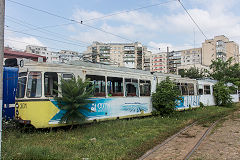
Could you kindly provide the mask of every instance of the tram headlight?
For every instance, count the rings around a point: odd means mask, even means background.
[[[18,102],[17,104],[16,102],[15,107],[18,108],[19,106]]]
[[[17,109],[16,111],[16,115],[19,115],[19,111]]]

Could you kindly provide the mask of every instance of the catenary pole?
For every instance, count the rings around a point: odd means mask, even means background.
[[[5,7],[5,0],[0,0],[0,108],[1,106],[0,113],[0,159],[2,159],[2,152],[1,154],[2,146],[2,112],[3,96],[3,66],[4,50],[4,23]]]

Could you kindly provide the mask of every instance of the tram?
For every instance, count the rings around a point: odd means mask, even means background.
[[[85,105],[92,112],[85,112],[81,111],[89,121],[96,120],[114,119],[119,118],[134,117],[150,115],[153,109],[151,99],[151,94],[155,92],[157,83],[159,83],[167,77],[167,76],[175,82],[181,91],[183,100],[178,103],[176,109],[180,110],[192,107],[199,107],[202,95],[198,95],[198,81],[194,79],[182,78],[178,75],[154,73],[153,74],[148,71],[138,70],[122,67],[116,67],[107,65],[82,62],[78,61],[67,64],[54,64],[30,62],[19,68],[18,89],[16,94],[15,113],[15,118],[18,122],[32,125],[36,128],[56,127],[68,124],[59,123],[65,112],[58,107],[54,97],[57,96],[54,90],[58,90],[58,84],[60,84],[60,79],[71,79],[73,76],[82,78],[84,80],[89,79],[94,86],[94,97],[90,98],[93,103]]]

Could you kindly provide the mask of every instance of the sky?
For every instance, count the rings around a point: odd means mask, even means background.
[[[17,49],[25,50],[26,45],[38,45],[48,47],[51,51],[68,50],[76,51],[81,53],[86,51],[87,46],[91,45],[93,41],[109,43],[126,43],[139,42],[148,47],[153,53],[164,52],[168,46],[170,51],[187,49],[197,47],[201,47],[201,43],[206,39],[211,39],[215,36],[220,35],[225,35],[231,40],[240,43],[240,11],[239,13],[240,0],[180,0],[206,36],[203,35],[192,21],[178,1],[178,0],[101,0],[43,0],[39,1],[35,0],[5,0],[5,45]],[[37,11],[23,5],[31,6],[33,8],[46,11],[50,14]],[[15,4],[15,2],[19,3],[24,5]]]

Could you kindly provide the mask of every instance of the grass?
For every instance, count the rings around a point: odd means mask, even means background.
[[[107,121],[85,125],[75,127],[73,130],[61,129],[56,129],[52,131],[46,130],[45,131],[39,130],[35,130],[31,132],[21,132],[16,129],[7,129],[3,130],[2,155],[2,159],[85,159],[136,159],[145,153],[145,152],[175,133],[185,126],[197,120],[200,120],[199,124],[206,124],[231,113],[240,107],[239,105],[230,108],[224,107],[211,107],[199,108],[189,111],[176,112],[174,115],[162,117],[148,117],[139,119]]]

